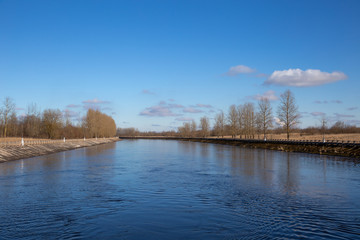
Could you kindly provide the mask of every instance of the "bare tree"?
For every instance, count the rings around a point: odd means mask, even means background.
[[[190,137],[191,133],[191,124],[189,122],[185,122],[184,121],[183,126],[179,127],[178,130],[179,133],[181,137]]]
[[[237,105],[237,115],[238,119],[237,122],[237,133],[239,134],[240,140],[242,137],[243,132],[244,134],[244,107],[243,105],[239,105],[238,107]]]
[[[261,98],[258,103],[259,110],[258,115],[259,130],[263,133],[264,139],[266,139],[266,136],[268,129],[272,127],[272,121],[273,117],[272,112],[272,108],[270,104],[270,101],[266,98]]]
[[[230,130],[233,139],[234,138],[235,138],[237,133],[238,127],[238,114],[237,109],[235,105],[231,105],[229,109],[229,110],[227,118],[229,124]]]
[[[7,132],[9,119],[12,114],[15,110],[15,104],[11,98],[10,97],[6,97],[3,103],[3,108],[2,106],[1,113],[2,117],[4,126],[3,132],[3,136],[5,137],[7,136]]]
[[[243,107],[243,126],[244,130],[245,138],[254,138],[256,125],[256,120],[255,116],[256,116],[254,105],[251,103],[245,103]]]
[[[193,120],[192,120],[190,128],[191,136],[192,137],[196,137],[197,126],[195,121]]]
[[[209,134],[210,127],[209,120],[208,118],[204,116],[204,118],[203,116],[200,120],[201,134],[202,137],[207,137]]]
[[[50,138],[54,138],[61,137],[59,132],[62,127],[63,123],[62,122],[62,114],[60,110],[59,110],[48,109],[43,112],[43,116],[42,119],[44,131],[47,135]]]
[[[298,107],[295,102],[295,98],[290,90],[286,90],[280,97],[280,104],[278,108],[278,117],[280,121],[284,123],[284,127],[286,131],[287,135],[287,139],[289,139],[291,130],[295,125],[299,123],[300,116],[298,112]]]
[[[215,120],[214,131],[216,135],[216,136],[220,137],[218,136],[224,137],[225,123],[225,117],[223,111],[222,111],[215,116]]]
[[[40,112],[37,108],[36,104],[33,103],[33,104],[28,105],[27,113],[24,119],[23,120],[23,134],[28,137],[38,137],[40,136],[41,126],[41,116]]]

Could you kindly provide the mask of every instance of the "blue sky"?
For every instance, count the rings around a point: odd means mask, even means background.
[[[83,115],[88,107],[96,107],[113,116],[119,127],[135,127],[140,129],[158,131],[175,129],[185,121],[193,119],[198,122],[201,116],[212,118],[220,110],[226,112],[231,104],[242,104],[247,101],[256,102],[260,96],[268,96],[276,113],[279,95],[289,88],[293,92],[302,115],[301,126],[319,125],[319,117],[325,114],[331,121],[341,120],[360,126],[359,80],[360,46],[360,1],[297,1],[287,0],[279,1],[203,1],[197,0],[167,1],[94,1],[88,0],[66,1],[36,1],[0,0],[0,100],[8,96],[14,99],[19,115],[24,114],[28,105],[35,102],[40,109],[55,108],[68,112],[76,118]]]

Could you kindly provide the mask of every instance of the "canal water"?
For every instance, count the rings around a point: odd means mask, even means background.
[[[9,162],[0,164],[0,239],[360,239],[360,164],[349,159],[298,153],[289,153],[259,149],[252,149],[223,145],[174,141],[152,140],[125,140],[120,142],[63,152],[40,157]]]

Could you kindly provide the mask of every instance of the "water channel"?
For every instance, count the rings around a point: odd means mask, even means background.
[[[278,239],[360,239],[360,163],[354,160],[335,157],[296,153],[289,153],[259,149],[252,149],[223,145],[177,141],[155,140],[125,140],[120,142],[86,148],[0,164],[0,239]]]

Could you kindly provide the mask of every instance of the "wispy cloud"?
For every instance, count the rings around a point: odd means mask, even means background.
[[[110,102],[111,101],[106,101],[100,100],[96,98],[88,100],[86,100],[81,103],[88,104],[109,104]]]
[[[194,119],[193,118],[185,117],[181,117],[174,119],[177,121],[193,121]]]
[[[169,108],[184,108],[184,106],[179,104],[168,104]]]
[[[325,116],[326,114],[323,112],[312,112],[311,115],[315,117],[321,116]]]
[[[351,108],[347,108],[347,110],[352,111],[357,110],[359,108],[357,107],[349,107]]]
[[[196,107],[203,108],[213,108],[213,106],[208,104],[196,104]]]
[[[71,104],[70,104],[65,107],[67,108],[77,108],[81,107],[81,105]]]
[[[266,93],[254,95],[252,96],[248,96],[247,98],[255,100],[260,100],[265,98],[269,100],[270,101],[274,101],[278,100],[278,98],[275,93],[275,91],[271,90],[267,90],[269,91],[264,92]]]
[[[271,75],[265,82],[265,84],[271,84],[285,86],[304,87],[317,86],[326,84],[338,81],[347,79],[347,75],[341,72],[334,72],[330,73],[321,71],[316,69],[309,69],[304,71],[300,69],[287,69],[289,70],[274,71]]]
[[[269,75],[264,73],[260,73],[256,75],[256,77],[261,78],[269,77],[267,76]]]
[[[188,113],[199,113],[204,112],[202,110],[191,107],[186,107],[188,108],[184,108],[183,111],[183,112]]]
[[[344,114],[334,113],[335,117],[340,118],[353,118],[356,116],[354,115],[350,115]]]
[[[170,109],[170,108],[166,106],[157,105],[155,106],[149,107],[144,110],[145,111],[140,112],[141,117],[142,116],[159,117],[165,117],[174,116],[178,116],[178,114],[173,113]]]
[[[103,106],[112,103],[109,101],[100,100],[96,98],[93,99],[87,100],[86,100],[82,102],[83,104],[83,108],[87,110],[89,109],[104,110],[112,110],[109,106],[105,107]]]
[[[156,93],[146,89],[144,89],[144,91],[143,89],[141,93],[143,94],[152,95],[156,95]]]
[[[63,113],[64,117],[73,118],[79,118],[80,116],[81,115],[77,112],[67,109],[63,110]]]
[[[325,100],[326,101],[317,100],[312,103],[319,104],[326,104],[329,102]]]
[[[247,74],[255,72],[256,70],[244,65],[236,65],[238,66],[234,66],[229,69],[228,72],[225,73],[225,75],[230,76],[235,76],[241,74]]]
[[[160,101],[158,105],[152,106],[147,108],[141,112],[140,113],[139,115],[145,116],[158,117],[178,116],[181,114],[174,113],[171,109],[174,109],[183,108],[185,107],[179,104],[169,104],[165,102],[167,101]]]
[[[340,104],[344,103],[340,100],[330,100],[332,101],[325,100],[321,101],[323,100],[317,100],[312,103],[319,104],[326,104],[331,103]]]

